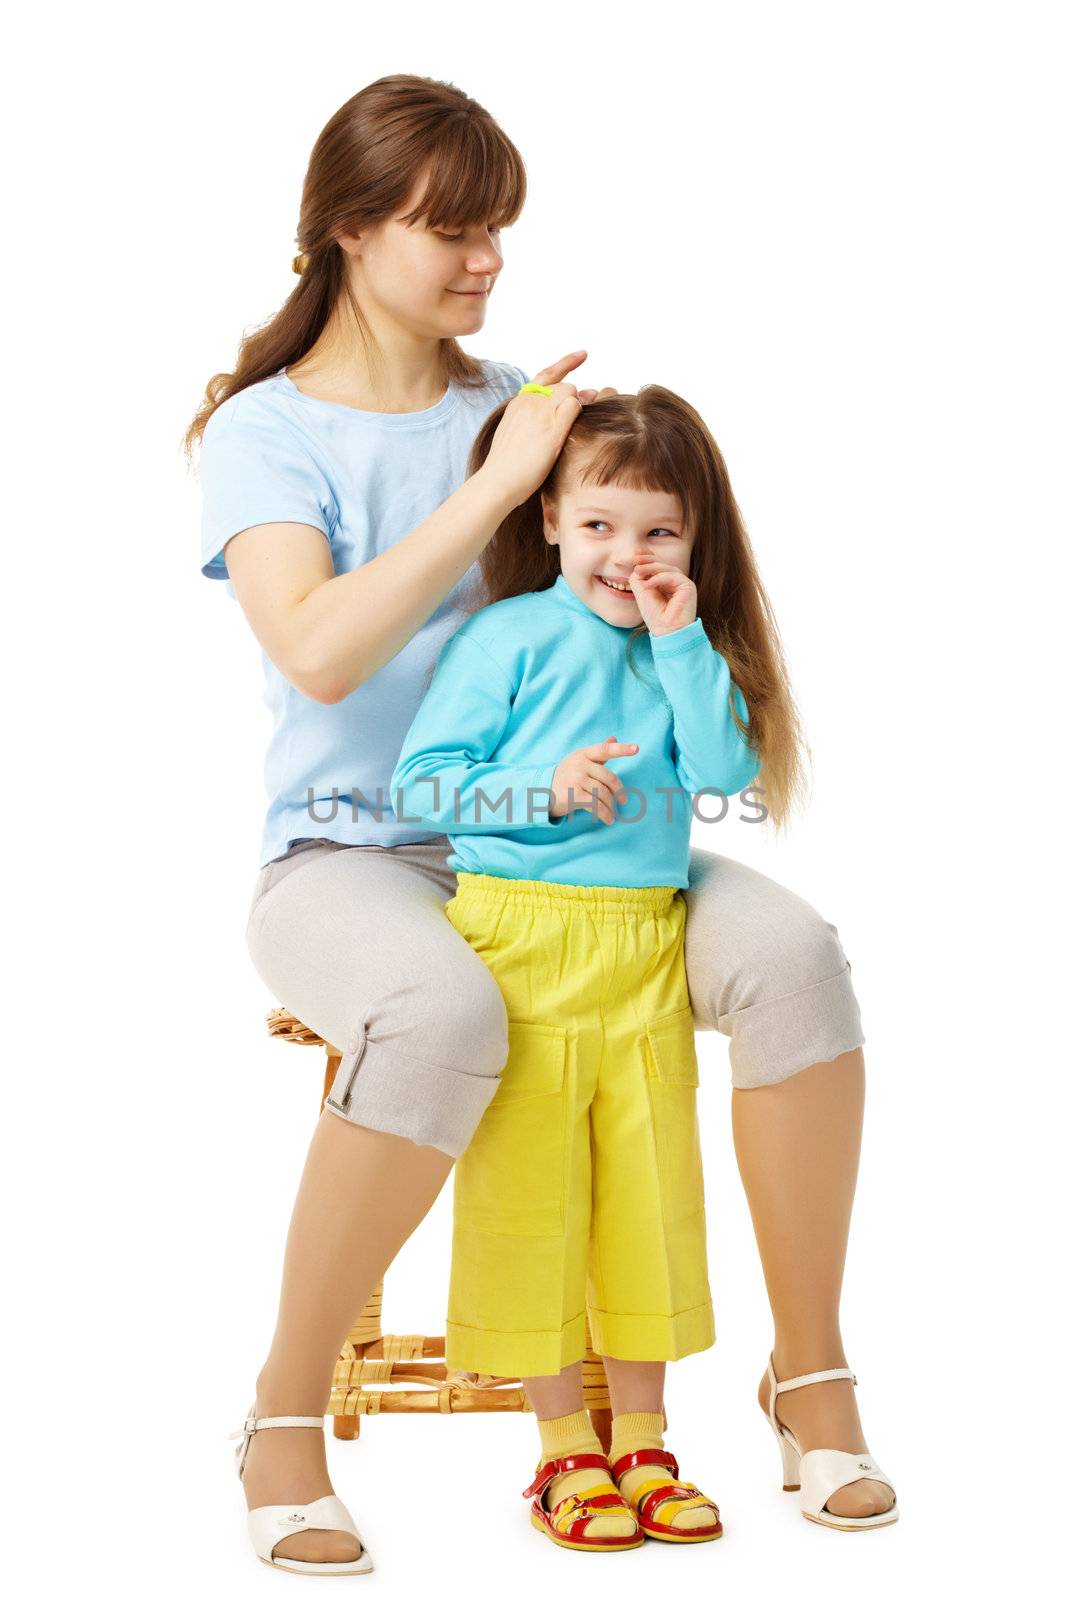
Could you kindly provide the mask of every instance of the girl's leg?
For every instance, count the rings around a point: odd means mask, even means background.
[[[582,1363],[578,1360],[555,1375],[523,1378],[523,1385],[537,1416],[541,1438],[540,1465],[564,1454],[604,1453],[582,1399]],[[582,1468],[557,1474],[546,1490],[548,1509],[553,1509],[563,1500],[580,1489],[594,1486],[607,1490],[615,1489],[613,1477],[603,1468]],[[628,1537],[637,1532],[637,1519],[620,1515],[591,1519],[584,1538]]]
[[[666,1447],[663,1436],[663,1401],[665,1374],[665,1362],[619,1360],[604,1355],[603,1360],[612,1403],[613,1423],[610,1457],[613,1463],[621,1456],[637,1449]],[[624,1498],[631,1499],[647,1479],[669,1476],[669,1468],[639,1465],[621,1475],[618,1486]],[[704,1526],[713,1514],[703,1505],[694,1505],[675,1514],[671,1525],[680,1528]]]
[[[734,1146],[761,1255],[775,1329],[773,1360],[780,1379],[848,1363],[837,1316],[860,1146],[864,1092],[863,1034],[849,969],[835,927],[798,895],[744,864],[705,850],[692,851],[686,941],[687,973],[697,1028],[715,1028],[731,1037]],[[789,1390],[778,1402],[779,1417],[794,1431],[803,1450],[826,1447],[860,1453],[866,1450],[852,1383],[842,1380]],[[893,1492],[878,1482],[859,1480],[832,1495],[827,1506],[836,1514],[862,1516],[889,1508]],[[760,1403],[767,1409],[766,1380],[759,1389]]]
[[[524,1378],[523,1385],[539,1420],[547,1420],[562,1417],[582,1408],[583,1404],[582,1377],[582,1363],[578,1361],[565,1368],[559,1374]]]
[[[665,1362],[631,1361],[618,1360],[606,1355],[602,1357],[610,1394],[613,1416],[635,1412],[662,1413],[664,1392]]]
[[[428,1210],[493,1094],[507,1055],[507,1015],[492,976],[441,911],[455,878],[444,866],[445,843],[388,850],[320,845],[262,869],[248,924],[248,945],[256,968],[275,997],[324,1038],[344,1050],[334,1089],[314,1131],[289,1228],[276,1329],[256,1385],[256,1414],[325,1414],[336,1359],[347,1332],[396,1253]],[[322,1430],[279,1429],[257,1432],[250,1443],[243,1480],[248,1506],[309,1501],[331,1491]],[[353,1536],[323,1529],[289,1535],[278,1547],[285,1555],[335,1562],[358,1553]]]

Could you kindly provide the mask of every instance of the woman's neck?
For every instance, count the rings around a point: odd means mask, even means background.
[[[442,399],[447,385],[441,371],[440,339],[414,335],[390,320],[371,321],[371,332],[381,352],[380,358],[372,363],[349,316],[349,325],[329,325],[305,356],[285,368],[288,376],[305,395],[349,406],[357,409],[398,414],[427,410]]]

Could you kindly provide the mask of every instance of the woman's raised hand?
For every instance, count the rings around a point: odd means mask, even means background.
[[[588,353],[585,349],[571,353],[538,373],[533,381],[549,386],[559,383],[567,373],[583,363]],[[576,390],[578,397],[583,403],[591,403],[601,396],[615,395],[619,391],[612,386],[599,389],[589,388]]]
[[[585,360],[586,351],[575,351],[539,371],[533,381],[553,389],[550,396],[520,390],[510,401],[501,417],[481,471],[494,477],[511,503],[516,507],[538,490],[555,464],[570,429],[584,402],[596,399],[597,395],[618,392],[611,389],[578,391],[574,385],[562,381],[566,374]]]

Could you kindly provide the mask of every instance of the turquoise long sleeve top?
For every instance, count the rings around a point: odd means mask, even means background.
[[[708,789],[715,794],[700,803],[705,818],[754,780],[760,763],[730,714],[730,696],[746,727],[749,710],[724,658],[713,648],[700,619],[667,635],[639,635],[630,651],[637,677],[625,659],[631,628],[610,623],[585,604],[560,574],[550,588],[497,602],[475,613],[452,634],[441,651],[431,683],[405,736],[389,788],[395,815],[447,835],[453,848],[447,862],[455,871],[583,885],[688,887],[693,797]],[[555,818],[548,817],[553,773],[568,753],[610,737],[640,745],[635,756],[612,758],[606,765],[622,779],[627,792],[614,802],[615,822],[607,824],[586,808]]]

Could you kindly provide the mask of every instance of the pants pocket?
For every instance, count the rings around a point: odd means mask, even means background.
[[[496,1092],[454,1170],[454,1202],[456,1223],[485,1233],[547,1237],[563,1233],[567,1142],[566,1095],[567,1029],[544,1022],[509,1020],[509,1054]]]
[[[699,1077],[692,1010],[689,1006],[646,1023],[643,1036],[648,1094],[652,1117],[660,1190],[665,1219],[680,1220],[704,1210],[704,1185],[697,1110]]]

